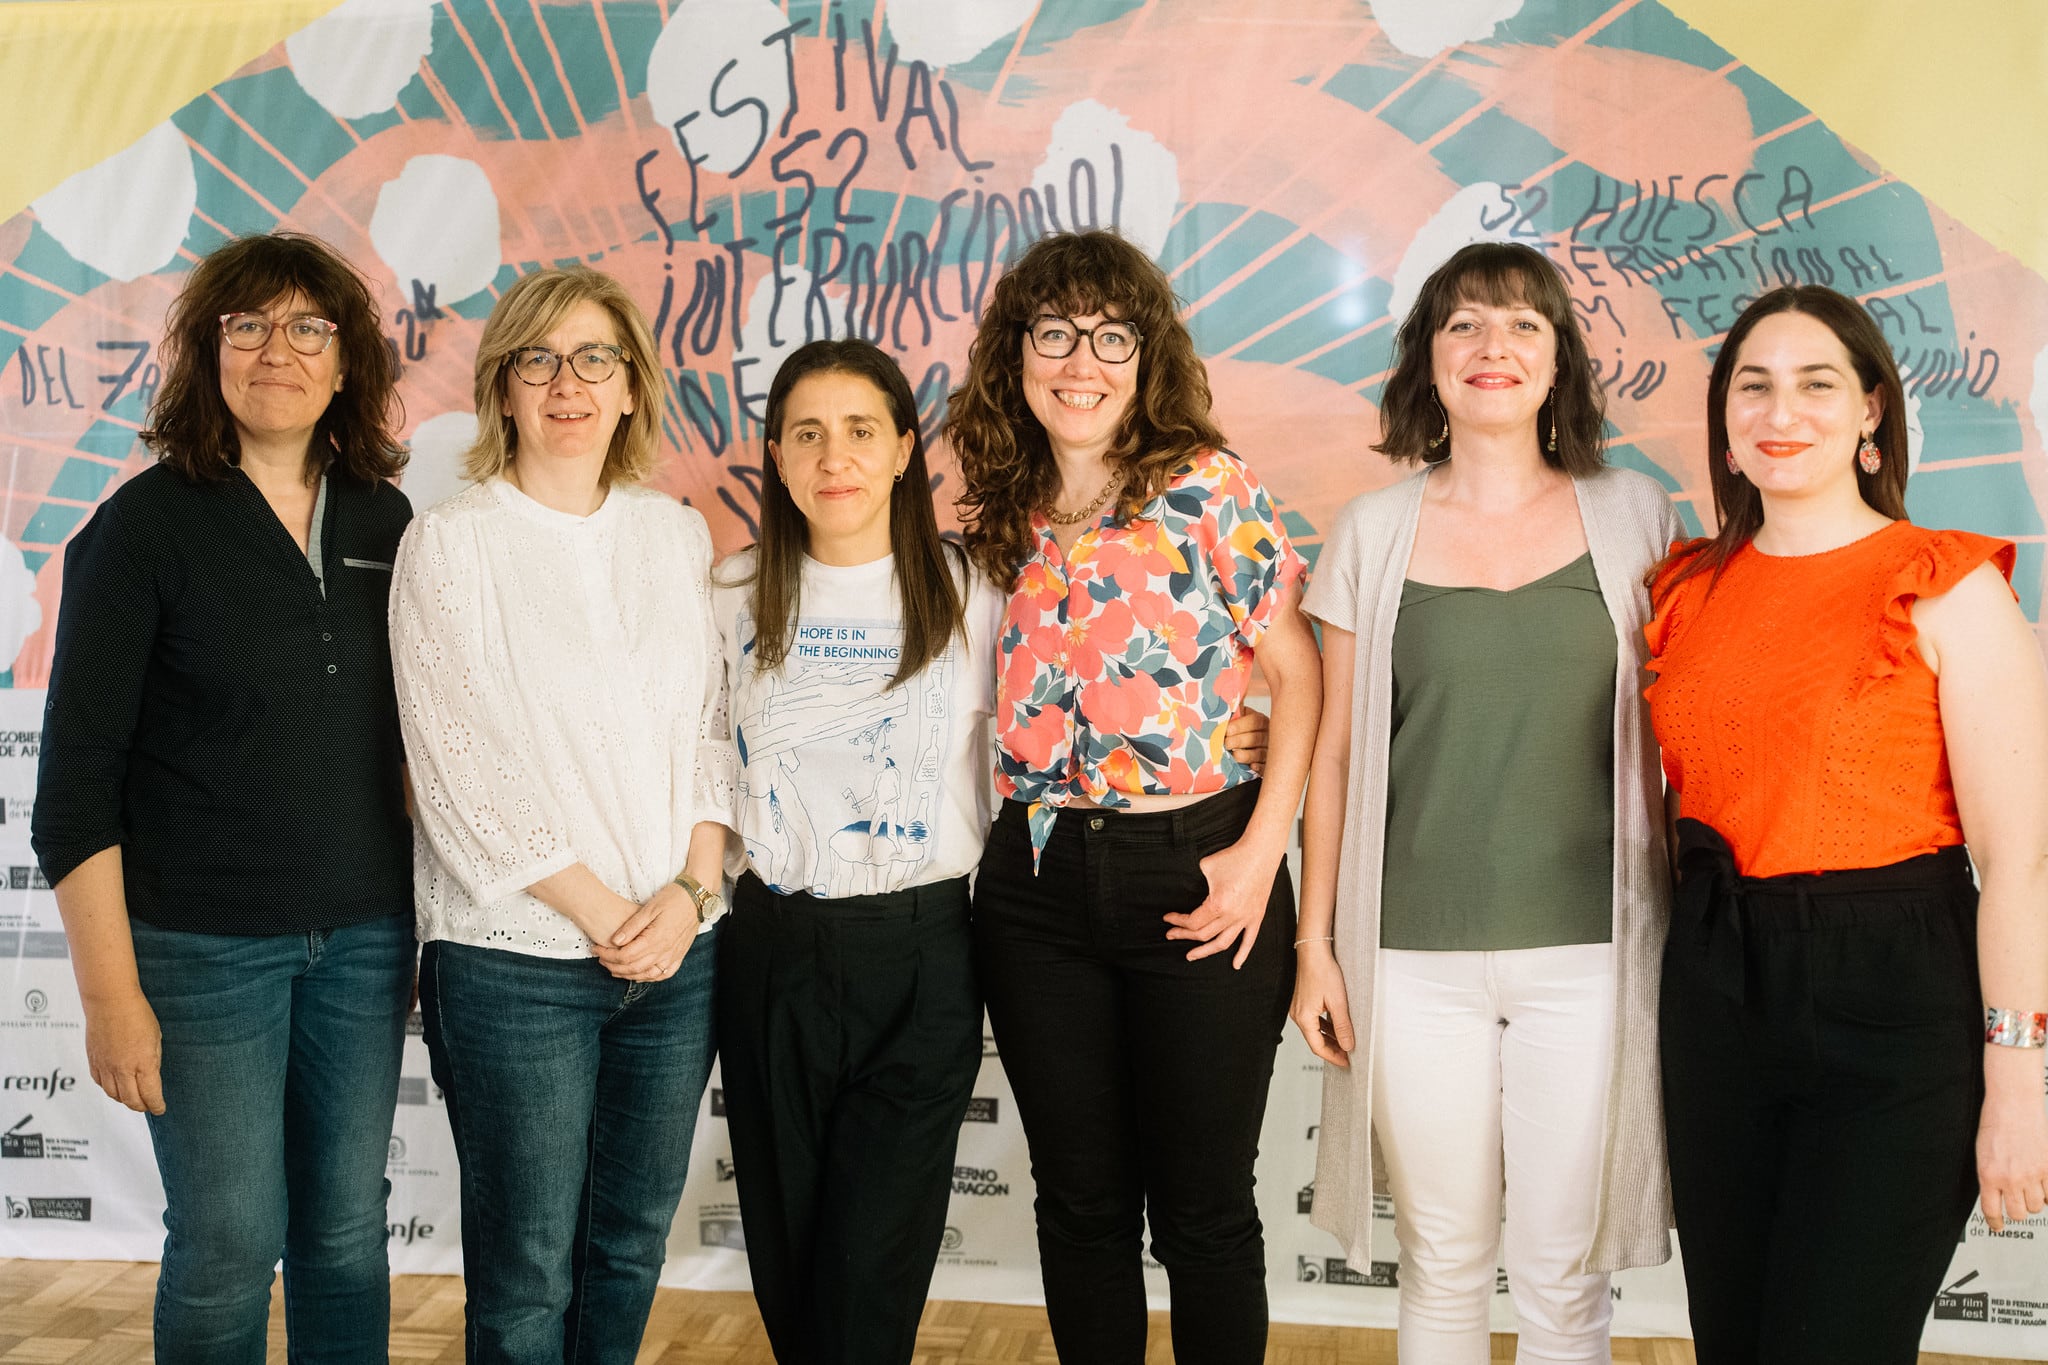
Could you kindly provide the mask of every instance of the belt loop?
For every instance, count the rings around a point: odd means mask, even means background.
[[[1172,819],[1171,826],[1175,847],[1185,847],[1191,842],[1188,833],[1188,812],[1193,808],[1189,806],[1175,807],[1171,812]]]

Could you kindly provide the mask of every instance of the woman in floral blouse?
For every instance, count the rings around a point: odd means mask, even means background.
[[[1306,564],[1288,541],[1268,493],[1209,420],[1210,388],[1163,273],[1135,247],[1109,232],[1051,235],[1032,246],[996,286],[945,427],[962,469],[968,550],[1010,596],[998,644],[998,814],[981,864],[975,912],[978,972],[1032,1155],[1041,1260],[1051,1328],[1062,1359],[1107,1365],[1143,1360],[1147,1324],[1141,1246],[1146,1219],[1172,1291],[1174,1353],[1181,1363],[1261,1361],[1266,1337],[1265,1260],[1252,1176],[1272,1065],[1292,990],[1294,899],[1283,856],[1307,770],[1320,704],[1319,656],[1298,605]],[[1273,696],[1265,779],[1226,752],[1224,726],[1245,695],[1255,661]]]

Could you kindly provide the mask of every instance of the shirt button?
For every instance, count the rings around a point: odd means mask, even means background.
[[[321,636],[322,642],[331,642],[332,638],[332,634],[329,632],[322,632]]]
[[[336,674],[338,671],[338,667],[333,664],[329,664],[326,669],[329,674]]]

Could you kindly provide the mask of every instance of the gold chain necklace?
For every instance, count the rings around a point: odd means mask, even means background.
[[[1122,476],[1120,471],[1112,474],[1095,498],[1085,508],[1073,513],[1063,513],[1053,507],[1048,507],[1045,514],[1052,523],[1062,526],[1070,526],[1092,518],[1121,484]]]

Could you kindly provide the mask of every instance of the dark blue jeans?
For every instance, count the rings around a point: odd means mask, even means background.
[[[421,961],[421,1000],[434,1080],[443,1091],[460,1167],[468,1361],[537,1365],[630,1365],[641,1341],[686,1176],[693,1132],[713,1053],[713,1009],[717,929],[699,935],[675,977],[656,983],[615,979],[594,959],[555,959],[446,942],[428,942]]]
[[[342,928],[273,936],[213,935],[131,924],[141,984],[162,1029],[165,1113],[148,1121],[167,1200],[165,1241],[154,1318],[156,1361],[236,1365],[263,1362],[273,1268],[281,1257],[291,1362],[385,1362],[389,1314],[385,1171],[415,959],[412,916],[402,914]]]

